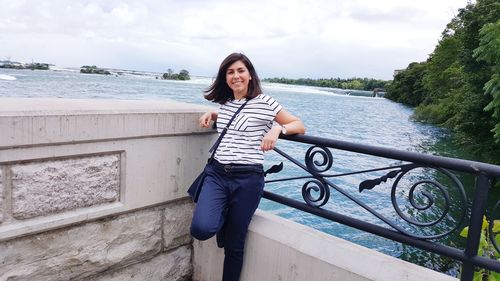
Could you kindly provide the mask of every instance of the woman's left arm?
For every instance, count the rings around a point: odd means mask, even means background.
[[[264,137],[261,144],[261,150],[266,151],[274,149],[277,140],[281,134],[284,130],[286,135],[299,134],[305,134],[305,127],[301,120],[297,117],[282,109],[278,113],[275,117],[275,121],[281,126],[274,126]]]

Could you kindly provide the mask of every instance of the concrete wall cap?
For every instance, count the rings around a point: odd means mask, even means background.
[[[174,101],[169,99],[145,100],[123,100],[101,99],[69,99],[47,98],[0,98],[0,116],[39,116],[62,115],[116,114],[129,113],[135,114],[146,113],[187,113],[202,112],[215,108],[210,106],[192,104]]]

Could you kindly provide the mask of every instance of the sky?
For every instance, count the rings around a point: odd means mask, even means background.
[[[342,78],[363,77],[388,80],[393,78],[394,69],[405,69],[410,62],[425,61],[433,51],[446,25],[457,13],[458,9],[466,6],[468,0],[282,0],[227,1],[223,0],[25,0],[0,0],[0,60],[53,63],[58,67],[79,67],[83,65],[96,65],[100,67],[163,72],[170,68],[177,72],[185,68],[193,75],[214,77],[223,58],[233,52],[241,52],[249,57],[261,78],[279,77],[296,78]]]

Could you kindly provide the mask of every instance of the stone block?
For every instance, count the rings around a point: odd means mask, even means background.
[[[24,219],[72,210],[77,208],[86,207],[112,202],[119,200],[120,178],[120,154],[85,157],[60,160],[48,160],[15,165],[11,166],[12,176],[12,209],[13,217],[17,219]]]
[[[7,241],[0,243],[0,280],[19,281],[35,280],[40,281],[49,281],[82,280],[99,272],[121,268],[144,260],[148,260],[160,253],[162,244],[161,231],[161,210],[155,209],[153,210],[145,210],[80,225]]]
[[[190,226],[194,205],[189,198],[189,200],[184,200],[167,206],[164,211],[163,222],[163,238],[164,248],[168,250],[185,244],[191,243],[192,239],[190,235]]]
[[[183,246],[169,252],[163,253],[146,262],[135,264],[111,273],[104,272],[93,278],[85,279],[87,281],[142,281],[146,280],[151,281],[186,281],[191,280],[192,273],[191,256],[191,246]]]

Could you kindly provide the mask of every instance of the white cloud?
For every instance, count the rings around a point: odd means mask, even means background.
[[[399,0],[370,1],[366,0],[330,0],[302,1],[298,0],[274,1],[265,0],[243,1],[189,0],[185,1],[79,0],[72,1],[60,0],[0,0],[0,58],[9,57],[15,60],[32,60],[50,62],[63,66],[79,66],[83,64],[95,64],[101,66],[163,71],[168,68],[186,68],[193,74],[213,75],[221,60],[230,52],[241,51],[250,56],[263,76],[316,77],[343,77],[362,76],[391,79],[393,69],[405,67],[409,62],[425,60],[428,54],[432,52],[441,32],[452,18],[457,8],[466,6],[467,0],[423,0],[419,1]]]

